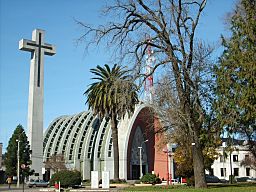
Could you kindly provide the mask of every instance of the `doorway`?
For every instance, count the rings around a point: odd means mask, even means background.
[[[132,178],[133,180],[137,180],[140,179],[140,165],[132,165]],[[144,176],[146,173],[146,165],[142,165],[142,172]]]

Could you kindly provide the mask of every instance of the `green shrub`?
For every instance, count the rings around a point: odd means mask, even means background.
[[[187,178],[187,186],[195,186],[195,181],[194,176],[189,177],[191,178]]]
[[[140,181],[143,183],[150,184],[154,184],[161,183],[161,179],[154,174],[148,173],[144,175],[143,175]]]
[[[156,177],[156,179],[155,184],[159,184],[163,182],[162,181],[159,177]]]
[[[62,170],[64,171],[60,171],[52,175],[51,179],[50,180],[50,185],[54,185],[55,183],[60,181],[61,187],[68,188],[66,187],[71,187],[76,185],[80,185],[81,183],[81,176],[80,172],[76,171]]]

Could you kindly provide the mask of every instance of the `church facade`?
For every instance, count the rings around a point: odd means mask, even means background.
[[[113,160],[113,150],[111,132],[111,125],[109,119],[103,118],[105,119],[100,120],[90,112],[83,112],[70,116],[62,116],[55,119],[44,133],[43,146],[43,159],[45,163],[52,155],[64,154],[65,163],[67,168],[73,170],[77,170],[81,172],[83,181],[90,179],[90,172],[96,170],[100,172],[103,171],[110,171],[110,179],[113,178],[114,161]],[[153,171],[161,177],[159,178],[165,178],[167,172],[166,167],[167,161],[166,156],[160,147],[160,149],[156,146],[162,137],[154,133],[159,125],[160,125],[158,120],[155,117],[150,107],[144,104],[136,106],[136,109],[131,117],[126,116],[118,122],[119,160],[119,175],[120,179],[139,179],[140,173],[140,151],[139,147],[142,147],[142,166],[143,174],[152,172]]]

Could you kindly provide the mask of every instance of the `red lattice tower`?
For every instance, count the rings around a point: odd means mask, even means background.
[[[153,66],[155,63],[155,59],[153,50],[152,50],[150,45],[148,45],[147,52],[146,61],[145,72],[146,78],[144,84],[144,100],[150,103],[154,102],[153,101],[153,94],[154,90],[153,85]],[[151,41],[150,37],[149,39],[149,43]]]

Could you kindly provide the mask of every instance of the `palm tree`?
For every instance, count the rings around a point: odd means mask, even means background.
[[[128,75],[128,70],[126,70],[122,67],[116,64],[110,69],[109,65],[105,64],[103,68],[98,65],[95,69],[90,69],[90,72],[96,76],[91,79],[98,80],[91,84],[84,94],[88,97],[86,102],[96,115],[97,114],[100,118],[110,118],[111,122],[112,138],[113,145],[114,167],[114,180],[119,180],[119,159],[118,136],[118,131],[117,127],[118,123],[118,118],[123,118],[126,113],[130,114],[134,111],[136,102],[138,104],[138,89],[136,85],[132,79],[130,75]]]

